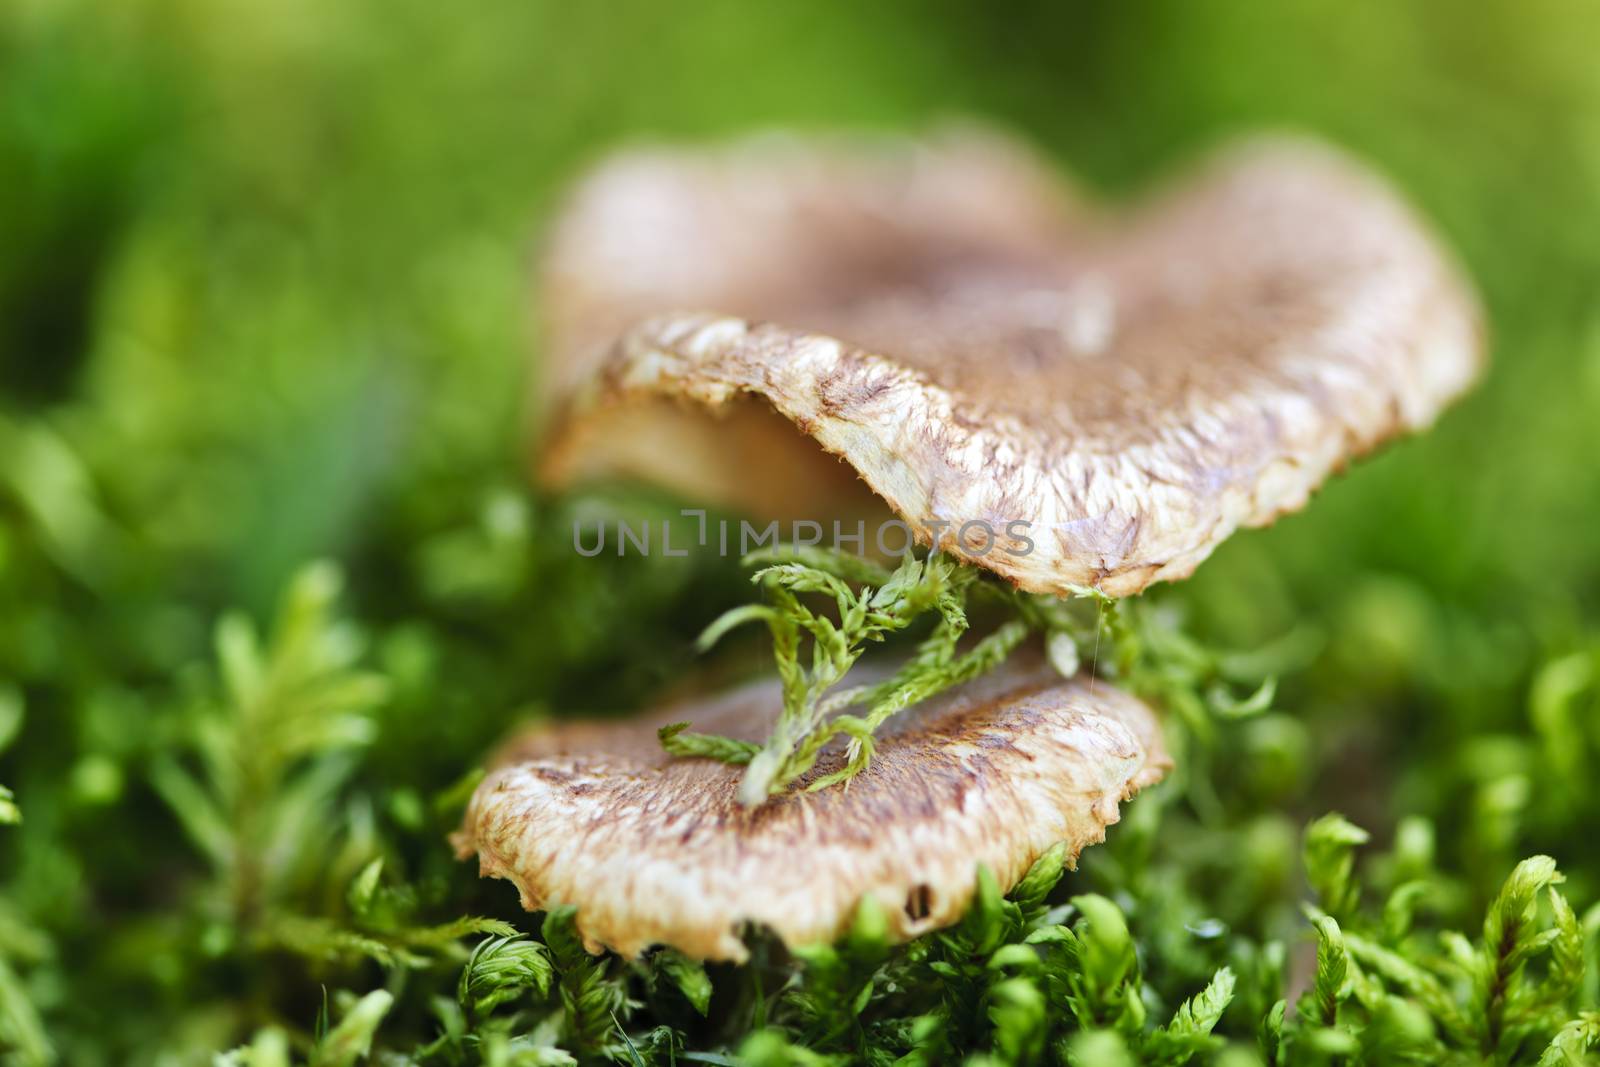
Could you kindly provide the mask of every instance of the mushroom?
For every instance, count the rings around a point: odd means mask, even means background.
[[[545,282],[552,326],[546,373],[557,406],[540,455],[540,475],[552,486],[623,474],[674,487],[693,499],[773,517],[856,515],[880,499],[925,542],[999,573],[1025,590],[1063,595],[1086,585],[1117,597],[1187,574],[1232,532],[1298,508],[1327,475],[1395,434],[1425,427],[1479,372],[1482,333],[1474,297],[1416,219],[1378,180],[1328,149],[1293,139],[1256,140],[1232,147],[1124,218],[1080,208],[1026,152],[991,135],[962,130],[919,143],[753,142],[709,154],[656,151],[624,155],[589,178],[554,235]],[[1029,551],[995,551],[982,528],[957,536],[969,521],[1000,530],[1013,519],[1029,523]]]
[[[743,961],[742,923],[762,923],[791,946],[832,940],[847,926],[859,901],[870,895],[884,907],[892,934],[904,939],[956,920],[971,901],[976,864],[986,865],[1003,889],[1015,884],[1039,855],[1063,841],[1070,861],[1118,819],[1118,803],[1171,767],[1156,719],[1145,705],[1101,682],[1063,679],[1036,654],[1015,657],[998,671],[917,706],[893,722],[870,767],[842,789],[787,793],[756,809],[742,807],[735,798],[741,768],[708,760],[670,758],[657,743],[656,728],[679,718],[755,741],[770,727],[781,701],[777,682],[763,682],[619,724],[574,723],[538,729],[505,748],[476,792],[455,845],[463,858],[478,853],[482,873],[513,880],[530,911],[567,901],[580,904],[575,921],[591,952],[605,947],[630,956],[659,943],[700,958]],[[844,756],[829,751],[812,774],[827,774]]]
[[[541,476],[552,486],[619,474],[666,484],[697,500],[778,518],[893,513],[930,546],[991,570],[1029,593],[1126,595],[1187,574],[1231,532],[1299,507],[1327,474],[1396,433],[1425,427],[1479,372],[1481,331],[1474,298],[1416,220],[1380,182],[1329,150],[1295,140],[1252,141],[1222,152],[1187,179],[1122,217],[1081,206],[1030,153],[991,134],[963,128],[922,141],[760,140],[709,153],[650,151],[621,155],[585,182],[556,230],[543,281],[550,331]],[[737,803],[740,769],[705,759],[672,759],[657,744],[655,728],[675,718],[751,741],[764,735],[782,703],[775,682],[620,725],[548,727],[509,747],[475,795],[456,844],[488,873],[515,881],[528,908],[573,902],[588,945],[631,954],[659,942],[705,958],[743,959],[740,923],[763,923],[792,945],[836,936],[864,895],[881,901],[902,938],[955,919],[971,898],[978,863],[1009,888],[1045,850],[1062,841],[1073,857],[1117,818],[1117,804],[1170,766],[1154,715],[1139,702],[1095,680],[1063,679],[1033,650],[894,719],[871,764],[845,787],[785,793],[752,808]],[[972,522],[1005,532],[1000,552],[962,532]],[[835,745],[809,773],[815,781],[848,757]]]

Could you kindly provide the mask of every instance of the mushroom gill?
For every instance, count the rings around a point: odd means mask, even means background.
[[[555,233],[544,276],[551,326],[545,374],[553,402],[539,460],[541,478],[557,486],[611,474],[662,482],[701,501],[773,517],[855,517],[876,497],[929,542],[1035,591],[1062,595],[1087,585],[1119,597],[1190,573],[1228,534],[1298,508],[1330,473],[1394,435],[1424,427],[1477,376],[1482,334],[1474,297],[1413,214],[1377,179],[1332,151],[1301,140],[1267,139],[1235,146],[1119,217],[1078,208],[1043,164],[997,136],[965,130],[919,142],[757,141],[718,151],[625,153],[585,181]],[[951,533],[973,520],[999,531],[1015,519],[1028,523],[1031,551],[980,551]]]
[[[463,859],[477,852],[482,873],[513,880],[527,909],[578,902],[576,923],[591,952],[605,947],[630,956],[659,943],[703,959],[743,960],[743,924],[767,926],[789,945],[831,941],[847,926],[861,898],[871,895],[885,908],[893,935],[903,939],[957,920],[972,899],[976,865],[987,865],[1005,890],[1043,853],[1061,841],[1073,858],[1118,819],[1118,803],[1161,776],[1170,765],[1157,722],[1147,706],[1101,682],[1062,679],[1036,654],[1018,656],[997,671],[922,704],[892,722],[870,767],[843,788],[789,792],[751,810],[735,800],[741,769],[711,760],[669,758],[657,741],[656,728],[678,719],[744,739],[759,739],[770,727],[782,702],[776,681],[751,685],[714,699],[672,707],[620,724],[569,724],[540,728],[506,746],[475,794],[455,843]],[[838,749],[827,752],[813,775],[827,774],[844,758]]]

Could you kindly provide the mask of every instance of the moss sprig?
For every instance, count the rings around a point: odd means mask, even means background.
[[[1190,726],[1209,732],[1209,715],[1240,719],[1266,711],[1274,695],[1274,679],[1254,677],[1255,689],[1242,697],[1233,690],[1239,671],[1229,669],[1228,660],[1143,613],[1087,587],[1068,599],[1021,593],[986,572],[939,553],[922,558],[907,554],[892,571],[859,556],[812,547],[772,549],[745,557],[765,600],[727,610],[702,632],[697,645],[704,652],[741,625],[760,621],[769,631],[784,704],[776,724],[764,744],[691,731],[691,723],[672,723],[658,731],[662,745],[671,754],[747,766],[739,793],[740,802],[751,807],[786,789],[813,770],[823,750],[836,739],[847,738],[845,761],[836,771],[813,778],[805,788],[813,791],[849,781],[871,764],[877,732],[896,714],[999,667],[1031,634],[1043,634],[1048,660],[1066,677],[1085,664],[1174,709]],[[869,646],[908,629],[929,614],[934,617],[931,628],[890,676],[866,685],[842,685]],[[969,604],[980,599],[999,619],[986,634],[969,642]],[[806,597],[831,605],[833,614],[814,609]]]

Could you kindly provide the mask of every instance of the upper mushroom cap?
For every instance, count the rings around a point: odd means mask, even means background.
[[[960,918],[974,892],[976,866],[984,863],[1007,889],[1049,848],[1065,841],[1073,858],[1118,818],[1118,803],[1170,767],[1155,717],[1143,704],[1102,683],[1062,679],[1036,655],[1020,654],[995,672],[917,706],[889,723],[869,767],[844,787],[786,793],[753,810],[735,799],[742,768],[708,760],[671,758],[660,748],[655,729],[669,722],[691,718],[696,728],[753,740],[765,736],[782,704],[777,682],[762,682],[692,706],[677,706],[621,725],[575,724],[542,728],[509,746],[474,795],[456,844],[463,857],[478,852],[482,873],[512,879],[529,909],[579,902],[576,924],[592,952],[604,947],[631,956],[654,944],[670,945],[698,958],[742,960],[746,952],[739,930],[745,921],[767,925],[790,945],[830,941],[844,931],[860,899],[871,894],[885,907],[893,934],[904,939]],[[812,777],[838,768],[843,752],[826,751]]]
[[[941,547],[1036,592],[1064,593],[1083,585],[1126,596],[1157,580],[1183,578],[1231,532],[1298,508],[1329,473],[1395,434],[1424,427],[1475,378],[1481,363],[1481,330],[1474,297],[1413,215],[1375,178],[1330,150],[1296,139],[1238,144],[1129,214],[1113,219],[1081,209],[1028,153],[992,135],[960,130],[925,142],[757,141],[707,153],[656,151],[622,155],[585,181],[556,230],[544,277],[550,330],[545,377],[558,407],[540,464],[553,484],[609,473],[659,480],[711,502],[793,517],[833,518],[848,487],[833,452],[928,543],[944,522]],[[976,526],[964,544],[955,532],[975,520],[1003,535],[995,550]],[[1010,521],[1027,521],[1033,550],[1003,536]],[[815,440],[819,449],[771,418],[768,407]]]

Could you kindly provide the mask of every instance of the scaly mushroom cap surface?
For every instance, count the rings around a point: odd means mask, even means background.
[[[1062,679],[1036,655],[1021,653],[997,671],[901,714],[884,729],[872,764],[845,787],[788,792],[753,810],[735,800],[742,767],[666,755],[656,738],[659,725],[690,719],[696,728],[757,741],[769,730],[782,703],[778,685],[765,682],[621,724],[573,724],[541,728],[509,746],[476,791],[455,844],[463,858],[478,853],[482,874],[511,879],[529,910],[577,902],[576,925],[592,952],[605,947],[629,956],[660,943],[702,959],[744,960],[743,924],[764,924],[790,945],[831,941],[847,927],[860,900],[870,893],[885,907],[893,933],[904,939],[959,919],[972,897],[977,866],[984,863],[1007,889],[1052,845],[1065,841],[1073,858],[1118,819],[1118,803],[1159,778],[1171,764],[1150,709],[1104,683]],[[826,751],[813,776],[838,768],[843,750]]]
[[[919,535],[1034,592],[1066,593],[1076,585],[1129,596],[1155,581],[1183,578],[1230,533],[1297,508],[1331,472],[1395,434],[1425,427],[1479,372],[1482,333],[1474,297],[1413,215],[1380,181],[1332,151],[1298,139],[1248,142],[1223,152],[1137,208],[1117,218],[1083,209],[1021,148],[971,130],[923,142],[758,141],[708,153],[645,152],[621,156],[585,182],[556,230],[543,281],[550,323],[545,379],[556,402],[539,467],[552,485],[618,474],[665,483],[704,501],[770,516],[827,519],[846,514],[856,476]],[[1033,548],[1004,535],[1011,520],[1027,521]]]

